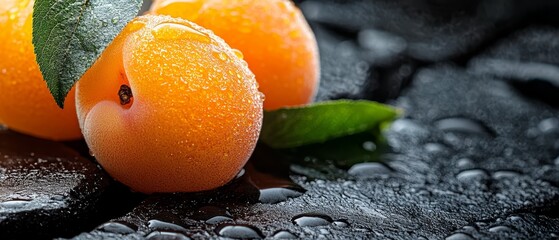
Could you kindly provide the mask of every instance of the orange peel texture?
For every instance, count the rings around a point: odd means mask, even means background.
[[[149,15],[137,18],[128,24],[77,84],[76,99],[79,122],[90,150],[108,173],[134,190],[147,193],[158,192],[188,192],[208,190],[224,185],[235,177],[252,154],[259,135],[262,121],[262,97],[253,74],[242,59],[223,40],[204,28],[185,20],[162,16]]]
[[[0,122],[13,130],[40,138],[55,140],[71,140],[80,139],[82,135],[77,120],[74,99],[74,89],[69,93],[64,105],[65,109],[60,109],[56,104],[48,89],[36,62],[32,42],[32,14],[34,1],[29,1],[4,0],[0,5],[0,44],[0,52],[2,56],[0,60]]]
[[[313,101],[319,82],[319,57],[317,45],[314,35],[300,11],[288,0],[155,0],[149,13],[178,17],[192,21],[211,30],[226,41],[229,45],[241,51],[250,68],[254,73],[262,91],[266,97],[263,108],[270,110],[288,106],[294,106],[307,104]]]

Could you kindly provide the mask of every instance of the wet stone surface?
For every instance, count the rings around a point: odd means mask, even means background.
[[[30,237],[28,238],[70,236],[86,229],[90,219],[96,219],[92,215],[96,215],[102,208],[101,194],[107,190],[109,185],[108,177],[95,164],[84,158],[77,152],[62,144],[39,140],[6,130],[0,130],[0,235],[5,239]]]
[[[153,239],[262,238],[291,239],[555,239],[559,238],[559,112],[556,87],[559,46],[559,21],[551,17],[559,8],[553,1],[537,0],[491,1],[385,0],[307,0],[296,2],[302,9],[316,34],[321,54],[322,80],[316,99],[362,98],[386,101],[405,110],[405,115],[386,130],[384,140],[363,134],[287,151],[277,151],[259,144],[249,163],[232,183],[210,192],[143,195],[133,194],[111,181],[93,164],[63,145],[34,140],[0,129],[0,159],[6,155],[10,160],[0,160],[0,232],[23,238],[27,234],[78,239]],[[83,155],[87,157],[87,150],[82,143],[67,143]],[[13,178],[14,170],[25,177]],[[13,188],[15,182],[25,183]],[[75,162],[64,161],[77,158]]]
[[[222,237],[271,237],[284,231],[301,238],[316,238],[323,237],[337,239],[357,238],[430,239],[462,239],[527,238],[552,239],[558,231],[557,219],[559,192],[556,183],[546,178],[542,171],[556,171],[558,167],[555,163],[559,150],[548,141],[533,141],[539,137],[528,134],[531,128],[538,128],[541,134],[550,134],[550,119],[559,117],[559,111],[541,102],[527,99],[503,80],[471,74],[465,69],[449,65],[440,65],[418,71],[412,86],[396,101],[396,105],[406,109],[406,115],[386,132],[386,139],[393,150],[380,156],[384,163],[363,163],[350,168],[341,175],[338,171],[326,172],[323,179],[295,173],[294,166],[300,164],[295,160],[287,169],[281,166],[266,166],[267,161],[278,156],[265,151],[256,154],[260,159],[252,159],[251,164],[264,173],[272,169],[289,173],[290,179],[307,191],[300,196],[273,204],[259,202],[259,191],[250,178],[252,170],[247,172],[233,183],[217,192],[152,196],[138,206],[130,213],[118,219],[138,226],[138,232],[125,235],[134,238],[142,238],[159,229],[150,228],[149,221],[155,219],[181,226],[173,230],[191,238]],[[215,215],[226,215],[232,220],[220,225],[208,224],[196,217],[200,209],[208,209],[209,204]],[[76,239],[101,238],[108,236],[106,232],[96,230],[80,235]],[[371,176],[363,177],[369,171]]]

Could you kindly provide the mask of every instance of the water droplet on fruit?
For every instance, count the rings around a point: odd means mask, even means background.
[[[196,40],[202,42],[211,43],[211,38],[206,34],[186,25],[177,23],[162,23],[153,28],[152,33],[156,39],[167,40],[185,39]]]
[[[11,21],[15,20],[18,16],[19,9],[15,8],[14,8],[10,10],[9,13],[9,18]]]
[[[131,223],[112,222],[108,222],[97,227],[98,230],[105,232],[119,234],[130,234],[136,232],[137,228],[137,227],[130,224]]]
[[[306,227],[326,226],[332,223],[333,222],[332,218],[328,216],[323,214],[308,213],[306,214],[301,214],[296,216],[292,218],[292,223],[293,223],[299,226]]]
[[[218,51],[214,52],[214,55],[218,58],[223,61],[227,61],[229,59],[227,55],[228,54],[224,54],[226,53],[219,51],[220,52],[216,52]]]
[[[244,59],[244,56],[242,52],[236,49],[232,49],[234,54],[236,55],[236,57],[242,60]]]
[[[264,236],[261,231],[257,228],[253,226],[241,224],[223,224],[216,228],[216,233],[223,237],[237,239],[259,239],[264,238]]]
[[[129,23],[128,28],[131,31],[136,31],[146,26],[145,22],[141,21],[133,21]]]

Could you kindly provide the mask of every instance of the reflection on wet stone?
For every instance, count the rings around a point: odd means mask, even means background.
[[[99,203],[101,193],[107,189],[109,182],[107,176],[98,169],[96,165],[82,157],[78,153],[62,144],[33,138],[6,130],[0,130],[0,232],[3,238],[50,238],[59,236],[63,234],[75,234],[84,229],[89,222],[88,214],[94,213],[96,208],[104,207]],[[44,229],[52,229],[61,224],[66,226],[63,231],[58,232]],[[90,204],[82,204],[86,201]]]

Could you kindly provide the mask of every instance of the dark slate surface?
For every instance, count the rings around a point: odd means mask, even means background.
[[[89,219],[95,219],[91,216],[99,213],[102,192],[108,189],[109,183],[108,178],[97,165],[84,158],[77,152],[62,144],[37,139],[1,129],[0,135],[0,235],[2,239],[23,238],[42,238],[55,237],[63,235],[70,236],[87,227]]]
[[[341,1],[331,0],[327,1],[317,0],[304,1],[300,6],[306,15],[311,21],[318,22],[351,34],[363,35],[364,31],[371,30],[378,33],[376,38],[383,34],[395,35],[399,40],[391,44],[398,44],[402,48],[396,48],[414,58],[425,61],[438,61],[465,54],[482,44],[484,40],[494,37],[504,30],[513,26],[518,21],[517,17],[526,14],[526,8],[516,9],[518,6],[509,1],[475,1],[463,0],[441,1],[415,0],[367,0]],[[377,48],[385,50],[385,46]],[[363,42],[365,46],[371,46]]]
[[[60,200],[68,204],[65,214],[49,210],[51,205],[40,205],[47,215],[19,212],[9,219],[43,224],[44,236],[73,237],[72,233],[83,232],[74,239],[200,239],[226,237],[235,238],[424,239],[558,239],[559,233],[559,95],[555,84],[559,50],[557,3],[545,0],[479,1],[400,0],[396,1],[378,0],[308,0],[298,2],[316,34],[321,54],[322,78],[317,100],[345,98],[387,101],[406,110],[405,116],[387,129],[385,141],[366,134],[340,139],[323,145],[282,152],[259,145],[244,172],[233,182],[215,191],[189,194],[163,194],[148,196],[133,194],[113,182],[107,182],[105,175],[96,170],[80,175],[82,182],[98,183],[103,186],[80,192]],[[68,144],[87,157],[87,150],[82,142]],[[23,155],[38,151],[27,143],[19,145]],[[32,231],[22,231],[18,224],[9,228],[10,233],[22,236]],[[52,186],[59,191],[72,188],[80,181],[74,181],[63,187]],[[318,147],[324,148],[318,155],[307,155]],[[11,133],[8,143],[22,136]],[[37,182],[53,179],[40,174]],[[5,182],[6,171],[0,171],[0,178]],[[26,184],[29,192],[36,184]],[[88,219],[70,221],[74,217]]]
[[[510,82],[529,97],[539,99],[559,108],[559,40],[559,28],[543,25],[533,25],[512,34],[470,61],[469,65],[470,71],[479,74],[494,76]]]
[[[342,174],[343,178],[317,179],[299,174],[304,166],[295,161],[287,168],[269,167],[277,173],[281,169],[307,191],[304,195],[275,204],[261,204],[253,194],[259,193],[250,182],[253,173],[248,173],[235,183],[216,193],[152,196],[128,214],[115,220],[135,226],[127,237],[142,238],[154,231],[173,232],[192,238],[250,236],[272,237],[278,232],[286,230],[297,237],[306,238],[325,237],[335,239],[372,238],[415,239],[423,237],[430,239],[455,238],[467,236],[483,239],[515,237],[519,238],[554,239],[559,233],[556,216],[551,213],[558,211],[559,191],[556,179],[546,177],[541,171],[558,171],[559,167],[555,162],[559,149],[551,142],[537,139],[557,138],[559,127],[547,122],[559,119],[559,111],[537,101],[526,99],[503,81],[472,75],[457,67],[442,65],[419,71],[410,89],[396,103],[406,110],[406,117],[394,123],[386,135],[392,151],[381,156],[386,164],[375,163],[357,164]],[[222,208],[216,216],[226,215],[226,220],[220,224],[208,224],[196,217],[201,207]],[[101,239],[115,235],[104,230],[81,234],[77,239]],[[251,162],[268,161],[275,153],[265,153]],[[224,226],[242,226],[237,229],[220,232]],[[157,220],[174,224],[173,227],[161,224],[153,224]],[[246,225],[258,230],[246,230]]]

